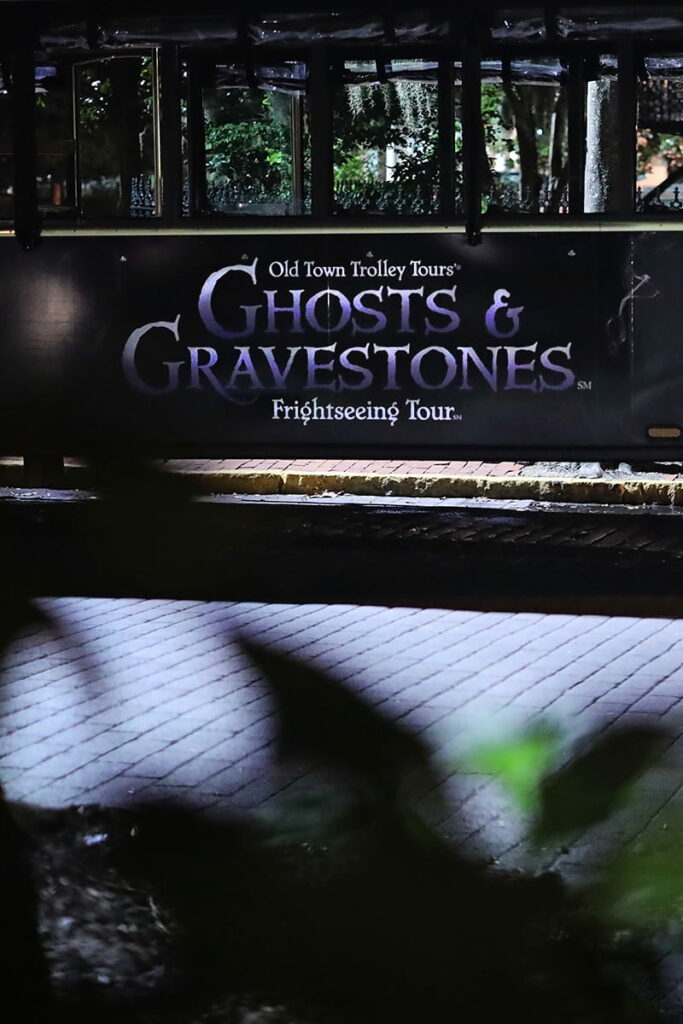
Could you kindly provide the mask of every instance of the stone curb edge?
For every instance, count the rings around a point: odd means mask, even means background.
[[[337,472],[246,470],[188,470],[172,471],[192,485],[192,490],[204,494],[299,495],[341,494],[374,497],[476,498],[626,505],[683,505],[683,480],[652,480],[628,478],[622,480],[549,477],[506,477],[466,475],[458,476]],[[87,466],[66,466],[64,483],[69,488],[88,487],[90,483]],[[0,486],[21,487],[21,466],[0,466]]]
[[[607,480],[555,478],[421,475],[400,474],[288,472],[259,474],[246,471],[237,471],[228,475],[200,474],[202,490],[218,488],[220,492],[310,495],[326,492],[367,496],[470,498],[507,499],[608,504],[650,504],[683,505],[683,481]]]

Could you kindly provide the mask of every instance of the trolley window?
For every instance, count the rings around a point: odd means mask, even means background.
[[[647,56],[644,61],[643,72],[638,91],[638,116],[636,136],[637,170],[636,208],[642,213],[675,213],[683,209],[683,55],[668,54]]]
[[[305,94],[307,71],[304,63],[283,61],[267,66],[248,67],[243,64],[212,63],[199,59],[187,61],[183,69],[185,92],[183,103],[185,128],[184,145],[185,159],[184,214],[280,216],[310,212],[310,151],[307,110]]]
[[[36,177],[38,209],[45,213],[73,215],[75,207],[74,166],[75,150],[73,132],[72,94],[69,69],[62,66],[36,66],[35,75],[36,130]]]
[[[481,188],[485,210],[493,213],[568,214],[568,152],[567,95],[564,71],[557,58],[540,56],[533,59],[508,61],[483,61],[482,67],[481,109],[485,158],[482,162]]]
[[[97,218],[153,216],[159,213],[156,124],[156,62],[151,55],[120,55],[79,62],[73,65],[74,101],[74,119],[76,136],[77,206],[81,216]]]
[[[521,12],[489,11],[479,19],[348,12],[340,19],[317,14],[174,21],[144,17],[97,27],[71,25],[22,35],[21,56],[14,52],[3,66],[0,93],[0,218],[16,217],[28,239],[43,219],[91,223],[151,217],[175,229],[196,219],[307,217],[326,223],[355,215],[464,224],[472,241],[482,230],[521,215],[525,221],[584,218],[623,220],[674,214],[683,208],[683,17],[670,19],[680,27],[663,48],[641,15],[587,18],[540,8]]]
[[[422,60],[396,60],[392,61],[344,61],[340,81],[334,93],[334,198],[336,213],[415,214],[437,214],[441,166],[438,127],[438,96],[436,63]]]

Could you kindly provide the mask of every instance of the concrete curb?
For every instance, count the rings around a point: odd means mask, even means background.
[[[319,495],[325,493],[369,496],[482,498],[495,499],[630,505],[656,504],[661,505],[683,505],[683,481],[630,479],[626,480],[512,477],[424,475],[289,471],[280,472],[268,471],[235,470],[228,472],[182,472],[204,493]]]
[[[683,480],[656,480],[634,477],[623,479],[588,479],[561,477],[448,475],[432,474],[425,475],[277,470],[213,470],[190,469],[172,471],[192,485],[190,489],[203,494],[285,495],[339,494],[380,497],[476,498],[618,505],[654,505],[683,506]],[[63,486],[86,489],[94,485],[88,466],[66,464]],[[0,461],[0,487],[24,487],[21,462]]]

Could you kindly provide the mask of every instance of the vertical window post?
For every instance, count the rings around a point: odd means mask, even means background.
[[[300,93],[291,96],[291,137],[292,171],[291,181],[292,195],[292,211],[294,215],[301,215],[304,211],[305,172],[304,161],[304,110],[303,97]]]
[[[36,164],[36,124],[34,56],[31,38],[26,34],[18,40],[13,48],[11,57],[12,95],[12,127],[14,158],[14,235],[24,251],[30,251],[38,244],[40,233],[40,218],[37,205]]]
[[[79,218],[83,216],[82,188],[81,159],[80,132],[80,98],[78,86],[77,62],[74,62],[71,67],[72,125],[72,131],[74,142],[74,158],[73,169],[74,179],[73,183],[74,197],[74,202],[76,213]]]
[[[633,215],[635,202],[636,153],[637,89],[634,49],[632,40],[625,39],[620,42],[618,50],[618,96],[617,113],[618,135],[617,145],[618,159],[618,175],[617,188],[619,213],[629,218]]]
[[[574,55],[569,58],[567,79],[568,135],[568,194],[570,215],[576,216],[584,213],[584,185],[586,134],[585,113],[585,63],[583,55]]]
[[[481,186],[480,163],[483,150],[483,129],[481,117],[481,50],[478,39],[469,32],[464,35],[462,45],[462,123],[463,145],[463,187],[467,242],[472,245],[478,245],[481,241]]]
[[[182,215],[182,156],[180,94],[180,74],[178,46],[174,44],[163,44],[161,48],[160,68],[161,88],[160,94],[161,170],[161,210],[162,220],[168,223],[176,223]]]
[[[332,113],[332,75],[330,55],[327,47],[320,45],[312,48],[309,70],[309,95],[311,158],[311,187],[312,215],[317,218],[327,218],[333,214],[333,138]]]
[[[453,217],[455,210],[455,134],[454,111],[454,79],[452,59],[441,58],[438,67],[438,164],[439,168],[438,197],[438,210],[441,217]]]
[[[196,216],[207,212],[206,157],[203,100],[203,65],[198,57],[187,60],[187,118],[188,152],[189,200],[190,214]]]

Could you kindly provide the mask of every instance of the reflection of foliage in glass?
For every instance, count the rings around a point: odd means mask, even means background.
[[[153,88],[154,66],[152,57],[135,55],[96,59],[75,67],[75,83],[79,126],[78,139],[78,152],[82,191],[82,209],[87,215],[110,216],[129,215],[138,200],[138,183],[145,177],[153,211],[153,189],[155,134],[153,124]]]
[[[429,181],[435,184],[438,180],[436,102],[436,85],[407,81],[374,86],[353,86],[338,91],[335,109],[335,183],[354,180],[361,182],[384,180],[383,167],[387,148],[392,148],[398,157],[392,176],[393,181]]]
[[[639,89],[639,126],[637,134],[637,173],[640,178],[649,174],[664,161],[666,176],[683,166],[683,139],[672,130],[672,122],[679,122],[683,116],[683,83],[665,78],[652,78],[642,83]]]
[[[373,208],[384,212],[427,213],[435,208],[439,176],[437,109],[437,88],[435,84],[410,81],[400,81],[371,86],[351,86],[338,90],[334,118],[334,182],[337,202],[343,208]]]
[[[86,65],[77,69],[79,97],[79,120],[82,128],[95,131],[100,129],[111,113],[112,85],[110,76],[106,72],[112,61],[104,60],[95,65]],[[138,95],[141,107],[146,115],[151,117],[153,98],[153,63],[150,57],[134,58],[140,61],[140,70],[138,84]]]
[[[427,212],[435,207],[439,172],[438,129],[438,92],[436,84],[412,81],[396,81],[379,86],[353,85],[339,91],[335,115],[335,183],[338,203],[346,207],[351,185],[356,193],[376,191],[381,181],[386,192],[399,185],[415,188],[415,212]],[[556,208],[566,181],[566,103],[563,91],[556,87],[521,84],[484,83],[481,92],[486,163],[482,166],[484,195],[497,196],[498,205],[519,206],[524,196],[531,209],[537,208],[543,180],[548,180],[552,189],[552,202]],[[455,106],[456,191],[461,187],[462,136],[458,95]],[[387,174],[386,160],[391,155],[396,165]],[[359,63],[352,70],[368,70]]]
[[[485,83],[482,87],[482,114],[489,179],[482,181],[484,196],[494,200],[496,206],[533,211],[548,209],[558,212],[568,173],[567,134],[567,107],[565,90],[554,84],[539,85],[522,80],[513,82]]]
[[[289,97],[273,93],[257,93],[247,90],[227,90],[221,94],[213,93],[208,96],[205,112],[206,163],[208,184],[218,184],[226,180],[238,191],[243,190],[245,194],[257,192],[261,198],[273,199],[290,196],[291,190],[291,177],[290,102]]]
[[[487,152],[494,157],[504,157],[506,168],[511,169],[515,166],[511,156],[516,150],[513,134],[514,130],[514,120],[509,105],[501,94],[501,88],[498,84],[484,83],[482,87],[482,121]]]
[[[38,149],[53,141],[70,138],[72,129],[72,116],[70,83],[67,71],[61,67],[56,67],[54,75],[49,75],[38,81],[35,95],[36,103],[36,125]]]
[[[111,94],[111,82],[109,78],[102,76],[102,69],[85,66],[77,70],[78,78],[79,100],[78,112],[80,125],[82,129],[94,131],[101,127],[103,121],[107,119],[109,113]]]
[[[141,63],[141,68],[139,82],[139,96],[142,109],[147,117],[152,117],[153,109],[153,63],[151,57],[143,57]]]
[[[138,70],[134,96],[137,100],[135,113],[137,124],[128,121],[127,127],[139,138],[139,145],[142,162],[151,169],[152,163],[151,150],[152,145],[151,128],[153,97],[153,63],[151,57],[113,58],[76,68],[77,80],[78,112],[82,163],[91,178],[103,178],[116,176],[121,159],[121,125],[115,107],[116,98],[113,83],[115,69],[114,61],[126,60],[128,68],[133,60],[138,64]]]
[[[648,128],[644,128],[638,131],[637,142],[637,176],[642,177],[652,172],[655,164],[660,159],[666,160],[666,175],[683,166],[683,138],[678,136],[658,133]]]

